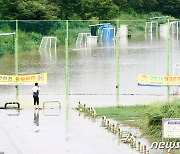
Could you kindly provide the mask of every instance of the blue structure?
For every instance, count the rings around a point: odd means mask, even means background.
[[[98,31],[103,41],[112,41],[114,38],[114,27],[112,25],[108,24],[103,24],[105,25],[100,26]]]

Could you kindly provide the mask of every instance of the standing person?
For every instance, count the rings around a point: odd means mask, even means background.
[[[40,89],[38,83],[35,83],[35,85],[32,89],[33,94],[34,102],[35,109],[39,109],[39,93]]]

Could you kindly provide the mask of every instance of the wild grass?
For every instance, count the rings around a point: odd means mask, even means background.
[[[151,141],[161,141],[162,137],[162,118],[180,118],[180,99],[176,99],[170,102],[156,102],[152,104],[148,105],[144,105],[140,106],[141,105],[131,106],[109,107],[103,108],[96,108],[96,111],[99,116],[107,116],[107,118],[111,118],[115,120],[119,121],[124,124],[127,125],[139,128],[142,132],[144,136],[148,138]]]

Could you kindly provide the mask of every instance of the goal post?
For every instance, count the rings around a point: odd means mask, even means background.
[[[173,76],[180,76],[180,63],[179,63],[175,64],[175,65],[173,69]],[[175,95],[179,95],[180,93],[180,86],[175,86],[171,88],[172,94]]]
[[[80,47],[87,47],[88,43],[88,39],[91,35],[91,33],[79,33],[76,40],[76,45]]]
[[[90,46],[96,46],[97,44],[97,37],[99,36],[92,36],[91,33],[79,33],[76,40],[76,46],[79,47],[85,47],[86,48]]]
[[[157,33],[158,29],[158,22],[156,21],[148,21],[150,22],[146,22],[145,27],[145,32],[146,32],[152,33],[153,31],[153,27]],[[154,24],[154,28],[153,26]]]
[[[43,37],[40,44],[39,51],[40,53],[49,51],[50,53],[53,49],[56,55],[57,49],[57,37],[51,36],[45,36],[47,37]]]
[[[15,44],[15,40],[14,35],[15,37],[15,32],[11,33],[0,33],[0,55],[2,55],[4,51],[5,52],[11,52],[11,54],[14,50]]]

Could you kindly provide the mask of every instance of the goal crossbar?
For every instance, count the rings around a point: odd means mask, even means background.
[[[0,33],[0,36],[4,36],[15,35],[15,31],[14,33]]]

